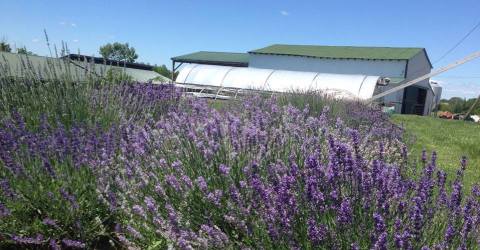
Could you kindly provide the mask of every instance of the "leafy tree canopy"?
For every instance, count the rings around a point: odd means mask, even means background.
[[[4,41],[0,41],[0,51],[3,52],[11,52],[11,48],[9,44],[8,43]]]
[[[465,99],[463,98],[457,97],[453,97],[448,100],[444,99],[442,99],[438,109],[441,111],[448,111],[454,113],[466,113],[470,107],[474,104],[476,98]],[[480,105],[476,105],[472,111],[472,114],[476,114],[480,115]]]
[[[162,66],[157,66],[153,68],[153,71],[157,72],[157,73],[170,79],[172,76],[172,72],[168,69],[166,65],[160,65]],[[174,78],[173,80],[177,78],[179,71],[175,72]]]
[[[99,51],[103,58],[113,60],[128,62],[135,62],[135,61],[138,57],[138,56],[135,51],[135,48],[131,47],[130,47],[128,43],[123,44],[121,43],[116,42],[114,43],[109,43],[103,46],[101,46]]]
[[[17,51],[18,54],[33,55],[37,55],[32,52],[27,50],[26,47],[22,47],[24,48],[18,48]]]

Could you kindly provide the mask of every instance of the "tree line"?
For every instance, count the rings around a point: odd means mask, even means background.
[[[453,97],[449,99],[442,99],[438,107],[439,111],[448,111],[452,113],[459,114],[463,114],[467,112],[475,102],[476,98],[469,98],[469,99],[457,97]],[[475,105],[477,106],[473,108],[472,114],[480,115],[480,105]]]
[[[9,44],[5,41],[0,41],[0,52],[12,52],[12,48],[11,48],[10,44]],[[16,48],[16,53],[20,54],[35,55],[37,55],[27,49],[26,47]]]

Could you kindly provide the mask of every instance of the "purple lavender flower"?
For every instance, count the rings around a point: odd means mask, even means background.
[[[52,250],[59,250],[61,249],[59,245],[58,245],[56,240],[55,239],[51,239],[49,242],[49,248]]]
[[[0,179],[0,189],[5,197],[7,197],[11,199],[15,198],[16,196],[14,192],[11,188],[8,180],[6,179]]]
[[[107,199],[109,203],[110,207],[111,210],[115,210],[117,207],[117,203],[116,194],[114,192],[110,191],[108,191],[107,194]]]
[[[66,191],[64,188],[60,188],[60,193],[63,198],[64,199],[70,203],[74,209],[78,209],[79,207],[79,205],[76,200],[75,196]]]
[[[387,250],[387,234],[386,232],[382,232],[378,237],[374,245],[374,249],[377,250]]]
[[[383,218],[380,214],[375,212],[373,215],[374,220],[375,224],[375,230],[377,233],[381,233],[385,231],[386,230],[386,226]]]
[[[340,223],[344,225],[349,224],[352,222],[352,210],[350,202],[350,201],[348,198],[343,200],[340,206],[340,208],[337,215],[337,221]]]
[[[230,168],[227,166],[223,164],[220,164],[219,169],[220,174],[222,174],[224,176],[228,176],[230,171]]]
[[[16,242],[17,244],[30,245],[40,245],[43,243],[44,239],[44,237],[40,234],[36,234],[38,235],[34,238],[15,235],[12,236],[12,240]]]
[[[155,201],[152,197],[148,196],[146,197],[145,197],[144,201],[149,211],[153,213],[156,212],[157,208],[156,203],[155,205]]]
[[[456,232],[455,231],[454,227],[450,224],[448,224],[447,228],[444,235],[444,240],[446,243],[450,243],[452,240]]]
[[[191,177],[189,177],[186,175],[182,174],[181,178],[182,182],[186,187],[190,189],[191,188],[193,187],[193,184],[190,178]]]
[[[201,225],[201,231],[206,234],[209,238],[209,242],[211,242],[211,247],[215,247],[216,248],[220,247],[224,247],[228,244],[229,240],[227,235],[220,230],[218,228],[209,226],[210,225],[205,225]]]
[[[360,250],[360,245],[359,247],[358,243],[352,243],[351,246],[351,248],[349,249],[354,250]]]
[[[69,239],[64,239],[61,241],[64,246],[70,248],[75,248],[82,249],[86,247],[86,244],[80,241],[73,240]]]
[[[467,163],[467,159],[464,155],[461,160],[461,169],[464,170],[466,169]]]
[[[11,213],[9,209],[2,203],[0,201],[0,218],[1,218],[11,215]]]
[[[180,183],[178,181],[175,175],[171,174],[170,174],[165,177],[165,179],[167,184],[175,190],[177,191],[181,191]]]
[[[309,219],[308,222],[308,235],[309,239],[313,244],[314,245],[318,245],[326,238],[328,233],[326,227],[320,224],[317,224],[314,219]]]
[[[196,183],[198,187],[201,191],[206,192],[207,190],[207,184],[205,180],[202,176],[201,176],[196,179]]]
[[[143,235],[138,231],[136,229],[129,225],[127,225],[125,229],[128,234],[137,239],[142,239],[143,237]]]
[[[173,169],[177,169],[177,170],[181,168],[182,164],[182,162],[177,160],[172,163],[172,167]]]
[[[480,198],[480,186],[477,184],[476,184],[472,186],[471,192],[474,196],[478,198],[479,196]]]
[[[462,198],[462,183],[461,185],[460,181],[456,180],[453,185],[453,191],[452,191],[450,199],[449,204],[450,209],[455,210],[456,210],[460,207]]]
[[[229,191],[230,197],[232,201],[238,204],[240,204],[241,200],[241,196],[239,191],[235,185],[231,185],[229,189]]]
[[[163,197],[167,195],[166,194],[164,188],[163,189],[162,185],[158,184],[155,187],[155,191],[158,195]]]
[[[146,214],[142,206],[138,205],[134,205],[132,208],[133,213],[141,217],[146,218],[147,215]]]
[[[421,160],[423,164],[426,164],[427,158],[426,150],[424,149],[423,148],[422,153]]]
[[[52,178],[56,178],[56,174],[55,171],[48,160],[44,159],[43,164],[44,168],[47,172]]]
[[[220,205],[220,202],[223,195],[223,192],[221,190],[217,189],[212,192],[208,193],[207,198],[209,201],[218,206]]]
[[[57,225],[55,220],[48,218],[44,218],[46,219],[43,219],[42,223],[46,225],[54,227],[58,227],[58,225]]]

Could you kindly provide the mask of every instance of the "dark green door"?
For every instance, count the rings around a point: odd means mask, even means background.
[[[410,87],[405,88],[404,92],[402,108],[402,114],[410,114],[423,115],[425,104],[427,92],[427,90],[425,89],[413,86],[408,86]]]

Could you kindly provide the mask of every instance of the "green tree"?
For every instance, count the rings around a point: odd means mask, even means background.
[[[172,78],[172,71],[169,70],[166,65],[162,65],[160,66],[155,66],[153,69],[153,71],[157,72],[157,73],[170,79]],[[174,80],[175,80],[179,73],[178,71],[176,72],[175,73],[173,81]]]
[[[441,102],[440,103],[438,109],[440,111],[447,111],[452,112],[452,110],[448,102],[449,101],[443,101]]]
[[[438,109],[441,111],[448,111],[454,113],[466,113],[475,102],[476,98],[465,99],[463,98],[457,97],[453,97],[448,100],[444,99],[442,99]],[[480,105],[477,104],[473,109],[471,114],[480,114]]]
[[[11,48],[9,44],[5,41],[0,41],[0,52],[11,52]]]
[[[124,69],[119,68],[115,68],[111,67],[113,68],[108,69],[104,77],[104,80],[109,83],[115,83],[128,82],[132,82],[133,80],[133,78],[129,75],[124,72]]]
[[[461,113],[463,110],[464,112],[465,105],[465,101],[463,98],[457,97],[451,97],[448,102],[451,109],[451,112],[456,113]]]
[[[27,50],[26,47],[22,47],[24,48],[18,48],[17,51],[18,54],[33,55],[37,55],[32,52]]]
[[[101,54],[103,58],[113,60],[128,62],[135,62],[135,61],[138,57],[133,47],[130,47],[128,43],[123,44],[116,42],[114,43],[109,43],[105,45],[100,47],[99,53]]]

